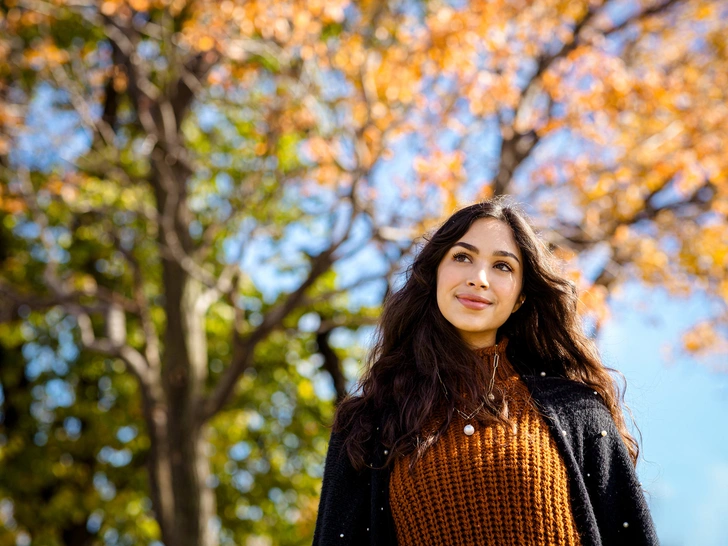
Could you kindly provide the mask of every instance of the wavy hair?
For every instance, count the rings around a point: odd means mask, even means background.
[[[623,397],[608,368],[603,365],[594,342],[585,335],[577,308],[578,297],[575,285],[560,274],[555,258],[534,231],[523,211],[507,198],[494,198],[458,210],[426,241],[408,270],[404,285],[385,299],[375,341],[356,391],[343,399],[337,408],[333,428],[334,432],[347,431],[344,446],[354,467],[360,469],[364,467],[370,453],[368,447],[376,426],[381,441],[389,450],[386,466],[398,456],[416,452],[412,464],[437,440],[452,419],[453,407],[472,408],[474,401],[483,399],[487,383],[482,357],[466,344],[457,331],[442,315],[436,301],[437,273],[440,262],[454,244],[459,241],[477,220],[493,218],[510,226],[523,258],[522,306],[498,329],[498,339],[507,338],[506,356],[520,375],[532,375],[534,365],[551,375],[570,379],[588,386],[599,393],[610,411],[635,465],[639,451],[638,444],[628,431],[622,411]],[[508,405],[503,392],[498,391],[494,401],[489,401],[476,417],[481,422],[508,422]],[[446,419],[437,431],[424,435],[424,428],[433,411],[446,407]],[[452,395],[452,400],[446,401],[442,386]]]

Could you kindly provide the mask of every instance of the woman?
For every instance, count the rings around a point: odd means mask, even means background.
[[[634,470],[639,448],[626,429],[617,390],[594,345],[581,330],[575,287],[558,273],[553,259],[517,207],[500,198],[467,207],[453,214],[424,246],[411,267],[404,286],[385,301],[376,343],[356,393],[343,400],[337,409],[324,474],[314,545],[491,545],[608,545],[657,544],[656,533]]]

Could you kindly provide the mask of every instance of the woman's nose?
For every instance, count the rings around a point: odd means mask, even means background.
[[[478,286],[481,288],[486,289],[489,287],[487,276],[485,269],[480,269],[476,274],[474,278],[468,281],[468,285],[473,287]]]

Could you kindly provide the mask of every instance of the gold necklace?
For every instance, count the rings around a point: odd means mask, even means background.
[[[458,408],[453,406],[453,408],[466,422],[466,424],[463,429],[465,435],[470,436],[474,434],[475,430],[474,426],[467,422],[471,420],[484,406],[486,402],[484,398],[479,407],[469,415]],[[489,385],[487,398],[492,401],[496,398],[492,392],[494,385],[495,374],[499,363],[499,355],[497,352],[494,356],[493,373]],[[445,396],[449,401],[449,397],[447,389],[439,374],[439,370],[436,370],[437,375],[443,389]]]

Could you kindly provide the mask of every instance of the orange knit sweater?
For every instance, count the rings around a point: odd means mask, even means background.
[[[392,470],[389,488],[391,508],[399,546],[427,544],[433,546],[458,545],[578,546],[580,542],[571,509],[567,471],[544,420],[530,402],[526,388],[505,358],[505,343],[480,353],[489,366],[496,348],[500,355],[499,372],[495,381],[507,392],[510,419],[515,428],[498,425],[481,426],[474,418],[466,421],[456,413],[447,430],[414,466],[413,473],[409,471],[410,456],[397,459]],[[429,426],[437,427],[446,416],[443,410],[433,416]],[[473,436],[464,435],[463,428],[468,423],[476,427]]]

